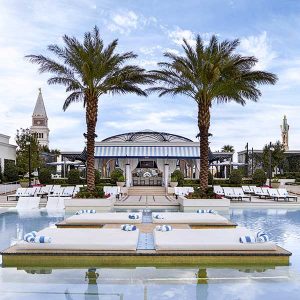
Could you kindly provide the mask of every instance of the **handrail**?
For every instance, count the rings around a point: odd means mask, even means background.
[[[0,195],[3,194],[5,194],[16,191],[20,186],[20,185],[19,181],[16,181],[12,182],[4,183],[0,184]]]

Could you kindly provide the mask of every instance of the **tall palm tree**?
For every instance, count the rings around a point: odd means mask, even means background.
[[[234,147],[235,146],[229,145],[224,145],[221,150],[223,152],[235,152]]]
[[[86,111],[87,139],[87,186],[89,191],[93,191],[95,187],[94,162],[95,131],[97,122],[99,98],[103,95],[108,94],[119,94],[132,93],[143,96],[147,96],[146,92],[139,87],[140,84],[146,84],[151,82],[150,78],[146,74],[145,70],[135,65],[129,65],[126,61],[138,57],[132,52],[128,52],[120,54],[116,53],[116,49],[118,42],[116,39],[105,47],[98,28],[94,27],[93,31],[85,33],[83,43],[81,43],[74,37],[70,37],[66,35],[63,37],[64,47],[56,45],[49,45],[48,49],[55,58],[52,58],[41,55],[28,55],[30,62],[38,64],[40,73],[49,72],[54,76],[48,79],[48,84],[58,84],[66,86],[66,92],[70,93],[65,100],[63,107],[64,112],[72,102],[82,101]]]
[[[207,46],[198,34],[195,46],[193,46],[183,39],[183,55],[178,55],[168,52],[164,54],[168,61],[158,63],[160,69],[151,72],[152,75],[158,82],[157,86],[150,88],[149,91],[155,91],[159,92],[159,96],[168,95],[184,95],[190,97],[196,102],[198,110],[198,124],[200,135],[200,191],[206,192],[208,185],[208,174],[209,166],[208,162],[209,146],[210,111],[213,103],[226,103],[232,101],[245,106],[247,100],[257,101],[261,93],[257,85],[266,84],[275,84],[277,77],[271,73],[256,70],[252,70],[257,61],[256,57],[251,57],[239,55],[235,51],[239,43],[238,40],[219,42],[216,36],[213,34]]]

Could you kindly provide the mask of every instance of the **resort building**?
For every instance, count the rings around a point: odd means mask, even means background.
[[[32,118],[32,125],[30,128],[31,132],[36,136],[38,141],[41,146],[45,146],[49,147],[49,136],[48,119],[44,103],[42,93],[40,88],[38,96],[33,113]]]
[[[168,186],[173,172],[178,168],[184,174],[185,178],[195,179],[199,179],[200,159],[200,148],[199,143],[185,137],[175,134],[145,130],[146,131],[131,132],[112,136],[95,143],[95,168],[99,170],[103,178],[109,178],[112,171],[116,168],[123,170],[126,180],[126,186]],[[61,152],[61,161],[65,163],[69,161],[85,161],[85,152]],[[216,161],[231,160],[233,153],[223,152],[210,153],[210,161]]]
[[[8,160],[15,161],[16,159],[16,148],[18,147],[9,143],[10,136],[4,135],[5,134],[0,134],[0,162],[2,173],[4,169],[5,161]]]

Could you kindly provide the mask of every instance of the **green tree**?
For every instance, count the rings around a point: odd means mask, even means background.
[[[80,171],[77,169],[71,169],[68,174],[68,183],[71,184],[80,184],[81,182],[80,175]]]
[[[111,173],[111,183],[116,184],[116,182],[120,182],[124,181],[124,177],[123,172],[121,169],[118,168],[114,169]]]
[[[168,95],[184,95],[193,99],[197,103],[198,117],[198,126],[200,134],[200,188],[202,192],[206,192],[208,185],[208,180],[209,164],[208,160],[209,154],[209,142],[210,114],[211,108],[214,103],[225,103],[233,101],[244,106],[247,100],[257,101],[261,94],[258,86],[262,84],[275,84],[277,78],[274,74],[258,70],[252,70],[258,60],[254,57],[242,56],[234,52],[239,44],[238,40],[219,42],[215,35],[212,36],[207,46],[198,34],[195,43],[194,47],[184,39],[183,44],[184,55],[178,55],[168,52],[164,54],[169,61],[159,63],[160,69],[151,73],[158,83],[156,87],[151,88],[148,90],[159,92],[159,96]]]
[[[232,184],[241,185],[242,183],[242,174],[241,170],[237,169],[233,169],[230,174],[229,181]]]
[[[254,183],[258,186],[262,186],[266,183],[267,177],[265,171],[262,169],[257,169],[254,171],[253,178],[252,176],[253,183]]]
[[[39,70],[41,73],[48,72],[54,75],[48,81],[49,84],[58,84],[66,86],[66,92],[70,92],[64,103],[63,108],[65,111],[72,102],[82,101],[85,108],[87,131],[86,135],[87,141],[87,190],[92,192],[95,188],[94,158],[95,138],[95,133],[98,115],[98,110],[99,98],[106,94],[121,94],[132,93],[143,96],[147,95],[145,91],[140,88],[138,85],[152,83],[150,77],[146,75],[145,70],[135,65],[131,65],[127,64],[128,61],[137,57],[133,52],[128,52],[120,54],[116,53],[116,49],[118,42],[116,39],[105,48],[97,27],[94,27],[93,31],[85,33],[83,43],[81,43],[74,37],[70,37],[66,35],[63,37],[64,47],[56,45],[49,45],[48,50],[56,57],[54,59],[41,55],[27,55],[31,62],[40,65]]]
[[[270,165],[270,160],[269,162],[270,154],[270,146],[271,148],[271,166],[272,170],[279,168],[282,168],[284,163],[285,157],[285,153],[284,146],[279,142],[281,141],[276,141],[278,142],[267,144],[265,145],[263,149],[262,161],[264,170],[269,173]]]
[[[235,146],[229,145],[224,145],[221,150],[223,152],[230,152],[234,153],[235,152],[234,147]]]
[[[48,168],[41,168],[39,171],[38,177],[41,184],[50,184],[52,182],[51,173],[50,169]]]
[[[4,162],[4,174],[3,172],[4,180],[7,182],[11,182],[16,181],[19,179],[18,175],[18,171],[17,167],[15,163],[15,161],[6,159]]]
[[[38,141],[36,137],[31,133],[29,129],[25,129],[21,128],[20,130],[17,130],[16,139],[17,148],[16,151],[16,164],[18,171],[19,175],[25,175],[29,170],[29,149],[30,147],[31,169],[32,171],[40,167],[42,162],[40,155],[40,150]],[[30,142],[30,146],[26,144]]]

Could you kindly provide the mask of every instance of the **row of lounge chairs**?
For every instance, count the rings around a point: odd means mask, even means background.
[[[34,210],[39,209],[40,201],[40,197],[19,197],[17,203],[16,208],[18,211],[23,210]],[[46,211],[63,211],[65,208],[64,200],[69,198],[67,197],[49,197],[47,201],[46,207]]]
[[[232,200],[238,200],[249,199],[251,202],[251,196],[256,196],[260,198],[264,197],[266,199],[268,198],[278,202],[281,198],[285,201],[289,201],[291,199],[297,202],[297,196],[289,194],[286,189],[282,188],[279,189],[263,187],[249,186],[242,186],[241,188],[237,187],[228,187],[214,186],[214,191],[217,195],[222,196],[228,198]]]
[[[83,187],[83,185],[79,185],[73,186],[62,187],[59,185],[45,185],[47,186],[38,187],[22,188],[18,188],[15,194],[7,195],[7,200],[8,202],[9,198],[13,198],[17,201],[19,197],[46,197],[44,196],[51,197],[73,197],[79,192],[81,187]]]

